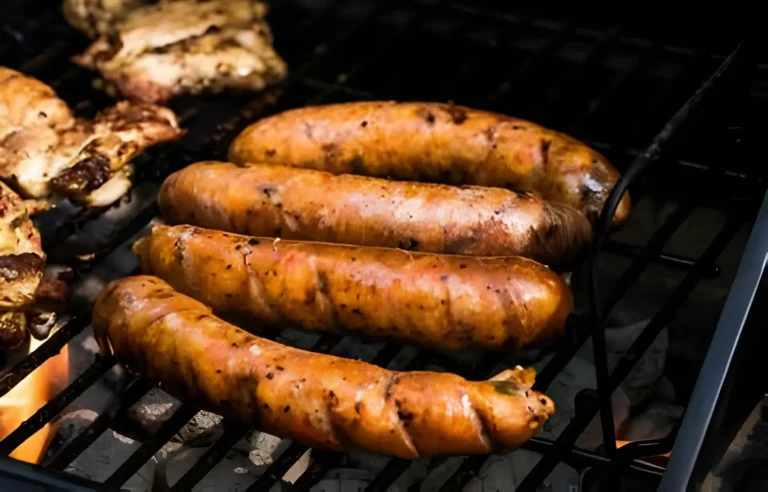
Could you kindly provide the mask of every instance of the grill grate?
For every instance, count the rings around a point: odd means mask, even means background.
[[[718,277],[722,269],[714,262],[758,207],[754,199],[733,202],[733,195],[748,183],[756,198],[765,184],[737,165],[724,168],[680,143],[662,151],[660,145],[684,132],[701,102],[694,96],[672,120],[668,116],[699,88],[714,92],[726,83],[700,83],[721,64],[733,79],[745,54],[725,58],[729,51],[696,50],[635,37],[614,21],[586,29],[579,23],[485,11],[458,3],[418,0],[360,5],[355,2],[329,4],[318,10],[276,1],[269,15],[278,51],[286,57],[292,73],[285,85],[258,96],[183,98],[172,103],[189,134],[167,150],[150,150],[138,165],[137,184],[126,207],[130,211],[99,235],[98,247],[86,262],[77,258],[84,251],[76,239],[90,228],[104,230],[107,211],[57,210],[40,221],[52,257],[76,266],[77,280],[106,263],[110,255],[137,234],[158,214],[153,198],[164,176],[196,160],[225,157],[227,144],[252,119],[300,105],[366,99],[452,99],[457,103],[509,113],[560,129],[604,152],[624,173],[642,169],[655,160],[659,164],[639,179],[627,178],[635,203],[645,196],[662,194],[675,208],[642,247],[611,239],[601,244],[604,254],[625,256],[631,263],[612,284],[599,286],[611,295],[590,315],[589,308],[570,317],[567,336],[549,350],[553,357],[537,376],[537,389],[545,390],[593,333],[602,334],[602,320],[627,294],[652,262],[687,273],[610,375],[605,367],[598,375],[598,390],[583,390],[577,397],[575,418],[555,441],[534,437],[524,447],[543,456],[516,490],[535,490],[560,460],[579,468],[592,466],[659,478],[661,469],[632,459],[670,450],[675,436],[609,453],[614,439],[607,439],[608,456],[578,449],[573,444],[657,336],[674,317],[700,280]],[[1,62],[47,81],[75,108],[88,114],[112,102],[89,84],[92,76],[70,65],[65,58],[81,50],[87,42],[64,23],[55,7],[16,2],[5,8],[10,20],[2,24]],[[707,205],[725,209],[739,205],[703,253],[695,258],[664,252],[666,245],[704,199],[695,190],[719,190]],[[0,443],[0,455],[5,455],[57,415],[114,366],[114,361],[97,356],[92,366]],[[70,306],[71,320],[44,344],[0,378],[0,397],[90,325],[90,311],[83,303]],[[49,470],[62,471],[150,390],[150,384],[134,379],[121,395],[121,407],[111,415],[103,414],[47,463]],[[100,486],[118,489],[197,413],[185,403]],[[239,424],[224,419],[220,436],[171,489],[189,490],[212,470],[247,430]],[[470,378],[487,378],[504,359],[499,353],[487,356],[471,368],[435,353],[420,351],[404,369],[419,370],[433,363]],[[281,479],[308,448],[293,442],[247,490],[266,490]],[[310,467],[290,489],[307,490],[344,459],[341,453],[313,453]],[[466,457],[444,485],[446,490],[461,490],[477,475],[487,456]],[[389,459],[367,490],[387,490],[411,465],[410,460]],[[386,342],[370,362],[383,366],[392,364],[402,346]],[[337,349],[343,338],[324,334],[311,349],[326,354]],[[690,183],[682,190],[661,181]],[[600,415],[611,423],[608,411]]]

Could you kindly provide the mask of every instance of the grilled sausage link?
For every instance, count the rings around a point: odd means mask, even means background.
[[[610,192],[620,175],[606,158],[586,145],[566,135],[520,119],[455,105],[424,102],[395,102],[373,101],[322,105],[289,110],[253,123],[231,143],[228,160],[239,164],[262,163],[312,168],[339,174],[350,173],[407,180],[503,187],[521,191],[537,192],[545,198],[572,206],[593,220],[599,215]],[[630,211],[630,197],[626,193],[613,219],[615,223],[623,223]]]
[[[495,350],[539,345],[549,342],[562,333],[566,317],[573,308],[573,297],[565,282],[547,267],[521,257],[478,257],[414,253],[396,249],[291,241],[284,241],[236,235],[189,226],[158,226],[133,246],[144,273],[158,276],[181,292],[209,305],[219,314],[232,319],[255,319],[276,326],[292,324],[306,329],[358,334],[362,336],[403,340],[435,349],[482,347]]]
[[[554,412],[554,403],[547,397],[530,389],[535,374],[532,369],[507,370],[488,381],[473,382],[449,373],[391,371],[359,361],[290,348],[252,335],[213,316],[206,305],[173,291],[169,285],[154,277],[136,275],[110,283],[97,298],[93,318],[94,334],[103,353],[113,356],[131,372],[151,380],[176,397],[280,437],[290,438],[315,448],[339,451],[365,451],[411,459],[421,456],[479,454],[516,449],[531,437]]]
[[[187,167],[169,176],[163,184],[158,200],[163,216],[171,222],[258,236],[272,236],[284,239],[320,241],[368,246],[393,247],[414,251],[483,256],[524,256],[551,266],[567,265],[591,238],[591,226],[584,216],[570,206],[547,202],[531,194],[487,187],[445,185],[396,181],[352,175],[336,175],[319,171],[281,166],[255,165],[245,168],[223,162],[201,162]]]

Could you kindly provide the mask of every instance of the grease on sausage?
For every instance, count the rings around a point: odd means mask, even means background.
[[[274,326],[297,325],[306,329],[357,334],[372,337],[397,339],[437,349],[477,347],[495,350],[541,345],[552,341],[563,332],[566,318],[573,308],[573,296],[564,281],[550,269],[534,261],[520,257],[478,257],[410,252],[396,249],[367,247],[249,237],[194,227],[156,225],[149,236],[139,240],[134,246],[144,273],[158,276],[181,292],[209,305],[219,314],[234,318],[256,319]]]
[[[337,174],[352,173],[406,180],[502,187],[522,191],[536,192],[546,199],[567,204],[582,212],[592,221],[601,213],[605,201],[620,175],[604,156],[572,137],[527,121],[495,113],[449,104],[421,102],[367,101],[313,106],[289,110],[251,124],[231,143],[228,160],[239,164],[260,163],[312,168]],[[631,207],[629,194],[625,193],[613,219],[615,223],[625,222]]]
[[[154,277],[136,276],[114,281],[101,292],[94,306],[93,329],[102,352],[113,356],[130,371],[159,384],[173,396],[280,437],[290,438],[317,449],[374,452],[413,460],[421,456],[479,454],[516,449],[537,432],[554,411],[554,404],[547,396],[530,389],[535,375],[532,369],[507,370],[488,381],[474,382],[449,373],[391,371],[362,362],[294,349],[252,335],[213,316],[208,306],[174,291],[168,284]]]
[[[284,239],[320,241],[369,246],[391,247],[423,252],[485,256],[525,256],[550,266],[567,266],[573,258],[591,239],[591,226],[584,216],[570,206],[545,201],[532,194],[488,187],[446,185],[395,181],[355,175],[335,175],[325,172],[281,166],[253,165],[246,168],[223,162],[200,162],[186,167],[166,178],[157,199],[163,216],[171,222],[258,236],[278,236]]]

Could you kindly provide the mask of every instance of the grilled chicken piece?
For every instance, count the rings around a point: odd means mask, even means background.
[[[24,311],[32,305],[42,277],[46,257],[42,250],[40,236],[30,218],[23,200],[7,186],[0,182],[0,347],[5,348],[16,346],[24,340],[27,321]]]
[[[49,127],[57,130],[71,128],[75,122],[74,116],[65,102],[58,98],[53,89],[40,81],[11,69],[0,67],[0,142],[10,134],[22,128],[39,127]]]
[[[123,196],[130,186],[130,160],[148,147],[179,138],[183,133],[173,112],[166,108],[144,103],[121,102],[105,110],[92,120],[74,118],[65,103],[56,97],[53,91],[38,80],[20,75],[4,84],[0,83],[0,119],[0,133],[4,136],[0,140],[0,179],[11,185],[25,198],[50,201],[62,196],[94,206],[107,206]],[[47,115],[43,120],[23,116],[25,110]],[[5,69],[0,74],[13,71]],[[14,99],[16,93],[23,95]]]
[[[143,4],[146,0],[64,0],[62,7],[62,12],[66,20],[74,27],[93,37],[103,34],[107,34],[116,22],[124,17],[127,12]]]
[[[102,206],[107,205],[123,195],[130,185],[129,175],[132,168],[127,165],[131,159],[153,145],[177,139],[182,134],[175,116],[170,109],[150,104],[123,101],[101,113],[90,123],[90,142],[76,155],[72,165],[57,173],[51,181],[51,186],[56,193],[85,202],[93,206]]]
[[[74,58],[75,62],[86,68],[100,71],[110,91],[132,99],[158,103],[180,94],[218,93],[228,89],[247,91],[258,91],[285,78],[287,74],[286,64],[273,48],[271,31],[264,19],[267,9],[265,4],[251,0],[213,0],[205,2],[190,0],[179,0],[140,7],[130,12],[115,27],[115,36],[102,35],[82,54]]]

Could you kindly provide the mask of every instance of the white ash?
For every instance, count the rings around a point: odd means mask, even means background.
[[[663,374],[664,370],[668,347],[668,330],[664,328],[622,383],[621,387],[629,397],[632,405],[635,406],[643,402],[652,393],[656,383]],[[627,352],[633,343],[646,327],[650,320],[644,320],[624,326],[606,329],[606,345],[608,353],[608,369],[613,370],[623,354]],[[593,346],[590,339],[580,351],[578,355],[586,360],[593,361]]]
[[[594,366],[590,363],[577,356],[572,358],[547,389],[546,394],[554,400],[557,410],[546,422],[539,433],[542,437],[555,438],[561,433],[574,417],[575,413],[575,397],[583,388],[594,388],[596,384]],[[552,357],[548,358],[542,361],[541,365],[545,365]]]
[[[278,448],[281,443],[281,439],[275,436],[268,434],[254,431],[250,433],[247,440],[242,440],[237,444],[247,442],[250,449],[244,449],[248,454],[250,461],[259,468],[262,474],[268,466],[272,464],[278,452]]]
[[[172,439],[172,441],[197,447],[211,444],[220,433],[220,424],[223,419],[221,416],[207,411],[199,411]]]
[[[149,436],[157,432],[160,427],[174,412],[179,407],[181,403],[176,399],[161,390],[154,387],[125,413],[125,425],[132,431]]]
[[[495,455],[488,459],[478,472],[477,476],[472,479],[463,490],[466,492],[501,492],[515,489],[540,459],[542,455],[523,449],[501,456]],[[580,476],[576,470],[560,462],[543,482],[541,490],[552,492],[569,492],[579,489]]]
[[[616,433],[629,421],[630,411],[630,399],[620,386],[612,395],[611,401],[613,412],[613,426]],[[582,448],[590,450],[597,450],[603,443],[603,437],[601,419],[599,411],[576,441],[576,446]]]
[[[100,435],[91,445],[66,468],[66,472],[99,482],[106,480],[124,462],[139,448],[140,443],[119,434],[112,430],[108,430]]]

